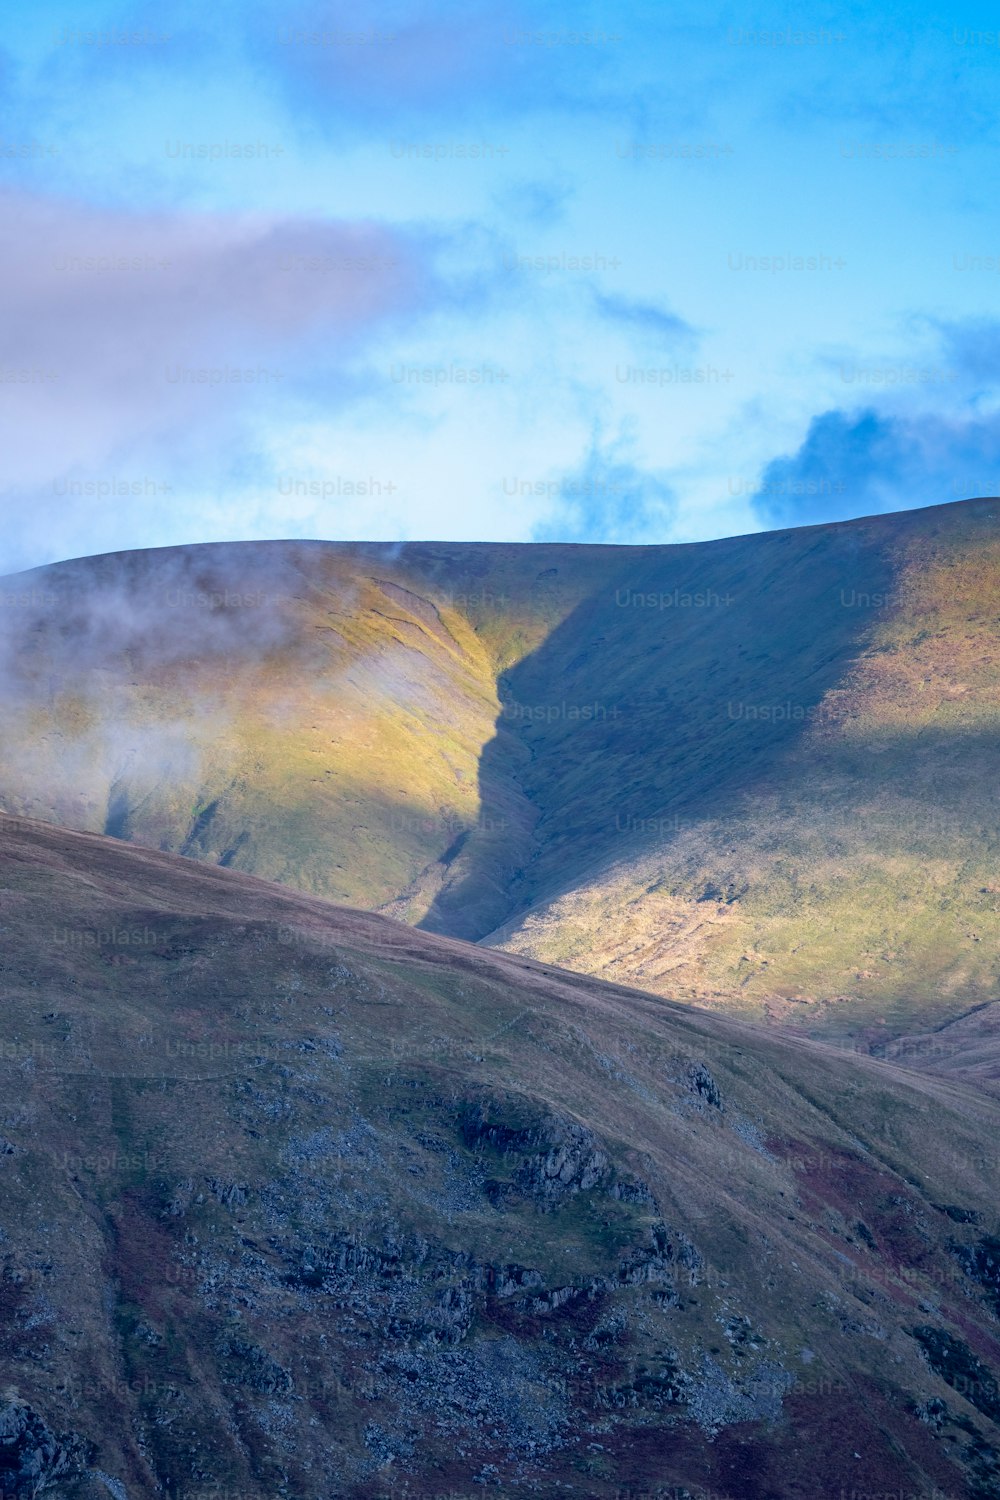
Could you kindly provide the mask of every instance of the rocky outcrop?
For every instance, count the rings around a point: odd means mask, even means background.
[[[8,1393],[0,1402],[0,1495],[5,1500],[32,1500],[61,1479],[82,1473],[94,1456],[93,1447],[74,1433],[54,1434],[40,1414],[14,1394]]]
[[[972,1246],[952,1242],[949,1247],[970,1279],[984,1289],[995,1311],[1000,1315],[1000,1238],[985,1236]]]
[[[575,1194],[600,1189],[621,1201],[655,1205],[653,1194],[645,1182],[614,1169],[607,1152],[590,1129],[577,1122],[519,1096],[490,1094],[463,1101],[457,1114],[462,1143],[485,1164],[501,1162],[507,1174],[488,1177],[484,1188],[494,1206],[527,1198],[541,1209],[554,1210]]]
[[[326,910],[227,871],[40,825],[33,845],[0,846],[7,1042],[0,1053],[0,1129],[15,1151],[0,1158],[0,1368],[26,1399],[3,1404],[1,1500],[232,1496],[253,1500],[388,1500],[389,1495],[576,1494],[602,1500],[659,1486],[661,1496],[887,1494],[894,1487],[995,1500],[998,1469],[995,1146],[1000,1114],[990,1096],[653,1001],[344,910]],[[76,931],[149,930],[157,937],[126,972],[37,941],[49,920]],[[45,1018],[58,1009],[81,1041],[63,1052]],[[97,1445],[92,1462],[68,1429]]]
[[[973,1352],[965,1342],[945,1329],[931,1324],[923,1324],[912,1329],[912,1335],[918,1341],[928,1363],[935,1373],[985,1416],[994,1422],[1000,1423],[1000,1386],[994,1373]]]

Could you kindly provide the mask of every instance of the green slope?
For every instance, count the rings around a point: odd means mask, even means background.
[[[687,546],[637,547],[277,543],[172,549],[85,560],[2,581],[0,802],[11,816],[32,815],[251,871],[301,890],[382,910],[425,928],[502,946],[671,996],[870,1045],[953,1017],[996,994],[1000,925],[996,734],[1000,687],[1000,502],[981,500],[841,524]]]
[[[567,700],[586,701],[606,659],[616,660],[617,725],[580,731],[562,723],[538,731],[528,793],[543,809],[541,849],[525,889],[527,907],[490,939],[541,957],[659,991],[833,1033],[859,1033],[872,1041],[959,1012],[996,994],[1000,930],[998,742],[1000,723],[1000,506],[988,502],[705,547],[679,586],[731,596],[732,606],[665,616],[658,650],[648,628],[616,623],[610,609],[561,641],[558,632],[523,668],[519,694],[539,697],[541,680],[562,682]],[[571,654],[584,635],[601,639],[600,651],[576,666]],[[594,851],[591,866],[571,860],[570,849]]]
[[[995,1151],[1000,1107],[989,1094],[440,937],[168,854],[29,822],[0,834],[4,1006],[0,1023],[0,1473],[10,1496],[225,1495],[355,1500],[478,1493],[755,1499],[901,1492],[988,1500],[1000,1477],[1000,1343]]]

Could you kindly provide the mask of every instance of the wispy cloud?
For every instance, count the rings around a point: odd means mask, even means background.
[[[638,466],[629,455],[632,443],[625,433],[608,442],[595,430],[588,453],[578,468],[550,482],[551,513],[535,528],[532,540],[545,541],[627,543],[667,538],[676,509],[676,498],[664,475]]]
[[[615,24],[584,23],[553,0],[464,4],[401,0],[389,6],[366,0],[357,5],[258,6],[248,37],[259,65],[295,94],[298,107],[330,122],[364,121],[377,128],[493,120],[527,111],[593,113],[622,104],[626,91],[616,77],[614,46],[576,40],[587,36],[623,39]]]
[[[594,305],[601,316],[638,334],[670,347],[689,343],[695,338],[695,330],[682,318],[655,303],[604,292],[594,289],[593,294]]]
[[[766,4],[750,21],[736,9],[634,0],[580,13],[559,0],[346,0],[174,3],[168,16],[142,0],[41,0],[28,14],[1,18],[0,283],[3,445],[3,568],[103,545],[288,534],[529,535],[550,525],[660,536],[670,523],[688,540],[798,515],[793,494],[752,493],[753,477],[777,453],[781,479],[839,464],[809,514],[828,519],[850,507],[898,507],[944,483],[960,491],[989,463],[998,343],[983,316],[997,283],[999,211],[988,186],[1000,58],[989,20],[852,4],[805,20]],[[496,510],[496,475],[584,472],[591,425],[629,434],[632,448],[596,443],[608,462],[631,467],[637,519],[580,506],[548,516],[548,490]],[[918,363],[926,346],[956,374],[951,386],[905,392],[840,378],[823,354],[836,347],[852,369],[878,365],[888,319],[903,333],[898,363]],[[315,454],[322,494],[331,476],[370,475],[396,485],[383,509],[321,505],[283,490],[302,450]],[[118,478],[174,487],[125,501],[100,486]],[[504,369],[493,385],[458,378],[487,364]],[[386,373],[401,358],[415,373],[395,383]],[[912,471],[906,446],[924,452],[925,474]],[[95,489],[52,492],[67,479]]]

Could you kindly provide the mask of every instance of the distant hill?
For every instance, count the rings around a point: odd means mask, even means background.
[[[1000,930],[1000,501],[974,500],[919,511],[686,546],[237,544],[148,551],[81,560],[1,580],[0,803],[7,810],[253,872],[305,892],[384,911],[414,924],[745,1016],[878,1048],[906,1032],[926,1030],[997,997]]]
[[[988,1093],[351,911],[249,877],[103,837],[25,822],[0,830],[3,1005],[0,1024],[0,1482],[10,1500],[46,1493],[86,1500],[203,1494],[352,1500],[479,1493],[753,1500],[900,1493],[988,1500],[1000,1487],[1000,1297],[996,1165],[1000,1102]]]

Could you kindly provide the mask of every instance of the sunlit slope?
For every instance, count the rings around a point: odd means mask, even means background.
[[[277,544],[174,549],[87,559],[11,579],[2,585],[0,800],[8,813],[30,815],[245,869],[308,890],[374,907],[396,896],[429,866],[428,897],[410,902],[419,918],[463,835],[478,828],[486,844],[524,819],[512,781],[507,805],[480,816],[478,764],[498,712],[494,664],[499,654],[535,645],[559,604],[545,596],[514,625],[504,620],[490,589],[459,573],[457,599],[450,579],[431,589],[397,558],[398,549]],[[487,913],[489,926],[506,912],[502,907]]]
[[[1000,929],[1000,632],[1000,502],[981,500],[839,524],[679,547],[272,543],[173,549],[84,560],[4,581],[0,804],[7,809],[232,866],[314,893],[385,911],[431,930],[505,946],[662,993],[871,1042],[944,1021],[997,994]]]
[[[614,675],[620,717],[587,764],[587,734],[547,727],[525,790],[546,808],[538,827],[550,826],[526,892],[533,908],[491,939],[547,959],[670,994],[835,1031],[861,1031],[871,1039],[965,1009],[997,994],[1000,904],[1000,505],[982,502],[843,526],[716,544],[686,583],[722,591],[728,570],[733,606],[664,617],[661,651],[673,667],[641,677],[651,632],[615,626],[610,610],[588,634],[603,635],[599,651],[631,665]],[[541,661],[560,633],[523,670],[530,696],[540,673],[564,679],[566,697],[584,699],[595,678],[594,658],[578,667]],[[599,853],[592,867],[560,882],[561,849],[582,844]]]
[[[996,1098],[974,1089],[408,928],[224,870],[109,839],[26,822],[0,833],[3,1006],[0,1016],[0,1431],[7,1494],[73,1496],[199,1494],[367,1500],[431,1493],[456,1500],[483,1484],[504,1495],[749,1497],[917,1494],[992,1500],[1000,1480],[1000,1284],[997,1277]]]

